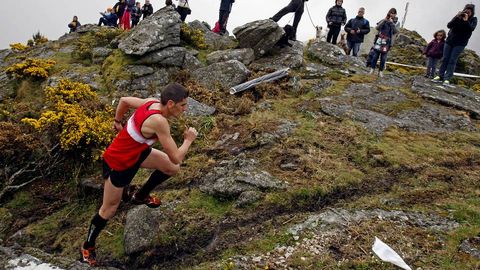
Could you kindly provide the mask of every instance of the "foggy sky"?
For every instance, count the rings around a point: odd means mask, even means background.
[[[49,0],[45,1],[33,0],[20,0],[13,2],[4,3],[0,20],[0,49],[7,48],[9,44],[18,42],[25,43],[31,37],[34,32],[39,31],[50,39],[57,39],[69,30],[67,25],[71,20],[73,15],[77,15],[81,24],[97,23],[100,16],[99,12],[114,5],[115,0],[85,0],[81,1],[65,0]],[[344,0],[343,7],[347,10],[347,18],[353,18],[356,14],[359,7],[366,7],[365,17],[373,25],[384,17],[391,7],[397,8],[400,21],[403,17],[406,2],[411,2],[405,28],[419,32],[429,42],[434,32],[440,29],[448,30],[446,26],[449,20],[471,0]],[[279,9],[288,4],[289,0],[236,0],[228,24],[228,29],[231,33],[233,28],[254,20],[265,19],[274,15]],[[315,30],[308,16],[307,7],[310,12],[314,25],[326,26],[325,16],[329,8],[334,5],[334,0],[309,0],[298,29],[297,39],[305,41],[315,37]],[[187,18],[187,22],[197,19],[205,21],[212,25],[218,20],[218,10],[220,0],[189,0],[192,12]],[[467,47],[480,53],[480,27],[477,27]],[[164,6],[164,0],[151,0],[155,11]],[[293,23],[292,14],[288,14],[278,23],[282,26],[288,22]],[[143,4],[144,0],[140,0]]]

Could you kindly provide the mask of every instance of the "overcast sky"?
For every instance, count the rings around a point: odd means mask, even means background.
[[[71,20],[73,15],[77,15],[82,24],[98,22],[99,12],[114,4],[116,0],[85,0],[81,1],[65,0],[19,0],[3,4],[3,11],[0,17],[0,49],[7,48],[9,44],[18,42],[25,43],[35,31],[39,31],[50,39],[56,39],[68,31],[67,25]],[[436,30],[445,29],[449,20],[471,0],[348,0],[344,0],[344,7],[347,12],[347,17],[351,18],[356,15],[358,8],[362,6],[366,8],[366,18],[373,24],[383,18],[391,7],[397,8],[401,21],[403,17],[406,3],[410,1],[410,7],[405,27],[411,30],[416,30],[429,41]],[[233,28],[254,20],[269,18],[284,6],[288,4],[289,0],[236,0],[229,20],[228,29],[231,33]],[[189,0],[192,11],[191,15],[187,17],[187,22],[197,19],[205,21],[212,25],[217,21],[220,0]],[[306,2],[314,24],[325,26],[325,16],[329,8],[334,5],[334,0],[311,0]],[[315,31],[306,9],[299,27],[297,36],[298,40],[307,40],[315,37]],[[468,47],[480,53],[480,27],[478,27],[470,40]],[[156,11],[164,5],[164,0],[150,0]],[[282,26],[292,19],[292,14],[288,14],[279,22]]]

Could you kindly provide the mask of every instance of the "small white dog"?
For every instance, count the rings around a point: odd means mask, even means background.
[[[327,33],[323,28],[322,26],[316,26],[316,40],[319,41],[326,41]]]

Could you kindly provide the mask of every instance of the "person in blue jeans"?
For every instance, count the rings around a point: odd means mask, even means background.
[[[358,56],[359,49],[364,40],[364,36],[370,32],[370,28],[369,21],[364,18],[365,10],[362,6],[358,12],[357,16],[354,18],[349,20],[347,24],[345,25],[344,29],[347,34],[347,43],[349,50],[349,55],[352,51],[354,56]]]
[[[454,73],[459,56],[463,51],[467,45],[471,36],[477,25],[477,19],[474,15],[475,5],[471,4],[467,4],[464,9],[457,14],[446,26],[450,29],[444,48],[443,57],[443,61],[439,71],[439,75],[432,80],[435,82],[442,82],[447,85],[449,85]]]
[[[374,51],[371,63],[371,67],[370,74],[373,74],[376,68],[378,59],[380,56],[379,77],[383,77],[383,71],[385,68],[388,53],[393,45],[393,40],[394,36],[399,30],[399,24],[397,16],[397,12],[395,8],[389,9],[389,11],[385,19],[382,20],[377,24],[376,29],[379,31],[376,39],[374,44],[373,51]]]

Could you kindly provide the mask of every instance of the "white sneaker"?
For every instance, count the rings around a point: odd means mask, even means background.
[[[441,82],[441,77],[440,76],[436,76],[436,77],[433,78],[435,79],[432,79],[432,82]]]
[[[374,69],[370,69],[369,73],[368,74],[370,75],[374,73]]]
[[[444,83],[442,84],[446,85],[450,85],[450,81],[448,80],[446,80],[442,82]]]
[[[379,71],[379,77],[382,78],[384,77],[383,71]]]

